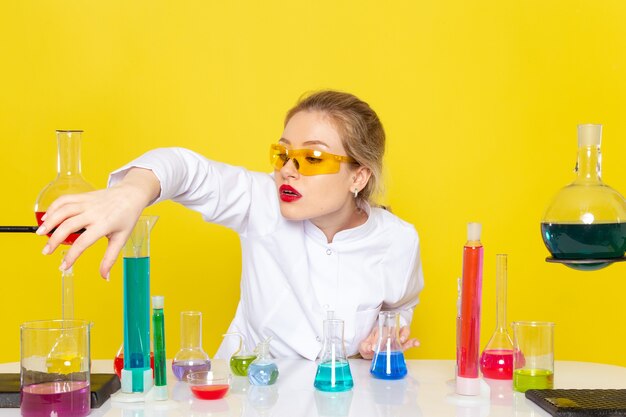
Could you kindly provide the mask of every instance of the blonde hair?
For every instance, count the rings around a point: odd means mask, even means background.
[[[285,126],[296,113],[303,111],[317,111],[327,114],[340,134],[347,155],[356,160],[358,165],[366,167],[372,172],[367,184],[359,193],[358,198],[373,204],[376,197],[383,195],[382,165],[385,147],[385,134],[382,124],[374,111],[369,105],[352,94],[330,90],[324,90],[303,96],[293,108],[288,111],[285,120]]]

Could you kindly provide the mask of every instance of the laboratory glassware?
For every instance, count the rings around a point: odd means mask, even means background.
[[[35,417],[53,415],[60,417],[86,417],[90,411],[90,331],[91,323],[83,320],[46,320],[28,322],[21,325],[21,353],[20,357],[21,367],[21,415],[25,417]],[[49,359],[49,354],[62,337],[69,337],[75,341],[72,351],[65,351],[62,358]]]
[[[378,334],[378,338],[370,370],[371,375],[380,379],[400,379],[405,377],[407,373],[407,369],[399,334],[400,328],[399,313],[390,311],[380,311],[378,319],[378,323],[379,329]]]
[[[195,397],[205,400],[214,400],[223,398],[229,390],[231,382],[231,377],[227,373],[223,373],[211,371],[197,371],[187,374],[186,380],[189,385],[191,390]]]
[[[481,234],[481,223],[468,223],[467,230],[467,240],[463,249],[463,268],[461,296],[460,332],[457,347],[457,362],[456,393],[463,395],[480,395],[479,362],[480,318],[483,262],[483,247],[480,240]]]
[[[506,312],[507,304],[506,300],[507,294],[507,254],[496,254],[496,326],[494,331],[481,356],[480,364],[482,373],[485,378],[504,380],[511,380],[513,372],[513,343],[510,337],[507,329]]]
[[[198,311],[183,311],[181,314],[181,347],[174,357],[172,364],[172,370],[174,374],[179,381],[184,381],[187,375],[192,372],[207,371],[211,371],[211,362],[209,357],[202,348],[202,313]]]
[[[92,191],[95,189],[90,183],[86,181],[82,175],[81,155],[82,137],[83,130],[56,130],[57,142],[57,177],[41,190],[36,200],[34,209],[36,218],[38,225],[42,224],[42,217],[46,212],[48,208],[58,197],[68,194],[74,194]],[[80,234],[72,233],[64,240],[63,244],[72,244]]]
[[[164,296],[152,296],[152,302],[153,312],[152,317],[153,331],[154,361],[154,387],[156,400],[167,400],[168,396],[166,370],[165,330],[164,307]]]
[[[334,311],[327,311],[327,317],[323,323],[323,328],[324,336],[322,349],[318,361],[317,370],[314,382],[314,387],[320,391],[333,392],[338,392],[351,390],[354,384],[348,360],[344,343],[344,324],[343,320],[334,318]]]
[[[520,392],[524,392],[529,389],[552,389],[554,382],[554,322],[521,321],[512,322],[514,338],[514,357],[513,390]]]
[[[578,270],[596,270],[607,266],[614,261],[623,260],[626,249],[626,202],[621,194],[603,182],[601,176],[601,147],[602,125],[592,124],[578,125],[578,153],[574,181],[559,191],[545,211],[541,224],[542,240],[552,255],[547,261],[559,262]]]
[[[113,363],[114,369],[114,373],[121,379],[121,373],[124,366],[124,346],[123,341],[115,356]],[[154,352],[151,347],[150,358],[150,366],[152,370],[154,375]]]
[[[237,332],[233,333],[228,333],[223,335],[223,337],[235,336],[239,338],[239,345],[237,350],[232,354],[229,362],[230,368],[234,375],[241,376],[247,376],[248,367],[257,357],[256,353],[252,352],[247,349],[247,346],[244,335],[240,333]]]
[[[124,311],[124,367],[121,373],[121,390],[125,393],[141,393],[149,391],[153,384],[153,372],[151,368],[150,349],[151,342],[150,333],[150,233],[159,216],[149,216],[141,215],[138,220],[130,236],[123,249],[123,283],[124,295],[123,299]]]
[[[271,358],[269,350],[269,344],[271,340],[271,336],[258,344],[255,350],[257,355],[256,359],[248,366],[248,379],[251,385],[271,385],[275,383],[279,375],[279,372],[277,366]]]

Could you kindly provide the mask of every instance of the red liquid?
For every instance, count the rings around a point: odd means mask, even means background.
[[[482,355],[480,363],[484,378],[504,380],[512,380],[513,372],[513,350],[497,350],[485,350]]]
[[[482,285],[483,255],[483,246],[464,246],[463,253],[463,269],[460,332],[459,336],[460,340],[460,346],[457,346],[457,359],[458,375],[467,378],[479,378],[479,351],[480,329],[480,304]]]
[[[47,417],[55,415],[70,417],[83,417],[88,415],[90,411],[90,386],[88,381],[77,381],[67,382],[57,381],[26,386],[22,388],[21,395],[21,415],[24,417]]]
[[[124,367],[124,356],[122,352],[121,354],[115,357],[113,365],[115,374],[121,379],[121,372]],[[153,378],[154,376],[154,353],[150,351],[150,364],[153,374]]]
[[[72,233],[67,236],[67,238],[61,243],[64,244],[69,245],[73,244],[76,239],[81,235],[77,233]],[[35,212],[36,219],[39,226],[44,222],[41,219],[45,213],[46,212]],[[50,237],[52,233],[48,233],[47,236]]]
[[[219,399],[223,398],[226,394],[229,388],[229,385],[206,385],[202,386],[190,386],[193,393],[197,398],[210,400]]]

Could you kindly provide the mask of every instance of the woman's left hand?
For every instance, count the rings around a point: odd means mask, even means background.
[[[359,346],[359,352],[364,359],[372,359],[374,354],[374,349],[375,349],[378,337],[378,327],[376,326],[372,331],[369,336],[362,341]],[[400,330],[400,343],[402,351],[415,347],[420,345],[419,341],[415,338],[409,338],[410,332],[410,326],[403,326]]]

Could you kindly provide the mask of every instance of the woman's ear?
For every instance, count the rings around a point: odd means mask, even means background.
[[[354,170],[352,177],[353,181],[351,187],[351,191],[354,191],[355,187],[359,192],[365,188],[371,176],[371,170],[364,166],[360,166]]]

